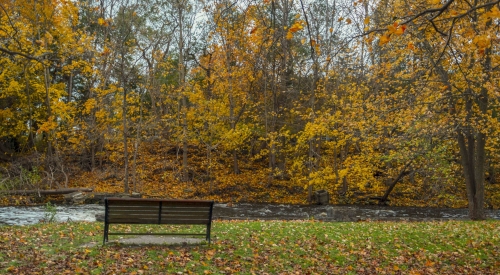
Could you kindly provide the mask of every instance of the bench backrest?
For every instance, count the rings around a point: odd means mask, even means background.
[[[109,224],[200,224],[207,225],[211,223],[213,205],[214,201],[198,200],[172,200],[150,199],[122,198],[105,198],[105,222]]]

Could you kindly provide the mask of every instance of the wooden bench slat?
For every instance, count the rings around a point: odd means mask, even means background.
[[[161,219],[170,218],[180,217],[193,218],[199,217],[206,218],[210,218],[210,217],[209,213],[193,213],[195,212],[189,213],[185,213],[172,212],[168,213],[162,213],[161,215]]]
[[[144,214],[136,213],[111,213],[108,215],[108,219],[123,218],[128,218],[132,219],[136,218],[136,219],[140,218],[144,218],[146,217],[156,219],[160,218],[159,217],[158,211],[157,213]]]
[[[124,219],[114,219],[108,222],[108,224],[158,224],[158,220],[156,219],[128,219],[122,218]]]
[[[209,219],[187,219],[183,220],[179,219],[180,220],[162,220],[160,224],[177,224],[181,225],[185,224],[202,225],[206,225],[211,222],[210,221]],[[116,220],[109,221],[108,224],[158,224],[158,220],[146,219],[114,219]]]
[[[160,202],[165,206],[174,206],[178,207],[189,206],[203,206],[208,207],[212,204],[206,202],[202,202],[190,201],[179,203],[180,202],[165,201],[113,201],[109,201],[108,204],[110,206],[132,206],[130,205],[138,206],[159,205]]]
[[[108,215],[108,221],[111,221],[121,219],[130,219],[128,220],[137,219],[154,219],[158,220],[158,214],[150,214],[146,215],[142,214],[135,214],[137,213],[131,214],[124,214],[126,213],[120,214],[114,213]],[[188,214],[183,214],[174,213],[170,214],[162,214],[161,217],[162,220],[169,219],[208,219],[210,218],[208,214],[196,214],[192,213]]]
[[[159,211],[158,209],[156,210],[149,210],[133,211],[127,210],[129,211],[108,211],[109,215],[113,215],[118,214],[118,215],[127,214],[146,215],[150,215],[148,214],[154,215],[158,215]]]
[[[187,207],[179,208],[166,207],[162,207],[162,212],[204,212],[208,213],[210,209],[205,207],[201,207],[191,208]],[[110,207],[108,208],[114,212],[127,212],[132,211],[136,212],[141,211],[159,211],[160,207],[150,208],[152,207]]]

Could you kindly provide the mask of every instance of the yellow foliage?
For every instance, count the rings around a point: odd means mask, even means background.
[[[103,26],[107,26],[107,23],[105,19],[103,18],[98,18],[98,21],[97,21],[99,25]]]
[[[38,130],[39,133],[43,133],[43,132],[47,133],[57,128],[57,123],[58,122],[54,121],[54,117],[49,117],[49,119],[42,124]]]
[[[498,6],[496,4],[490,11],[486,13],[487,16],[492,19],[496,19],[500,18],[500,10]]]
[[[385,35],[383,35],[379,37],[379,45],[383,46],[383,45],[387,44],[390,40],[389,36]]]
[[[475,36],[473,40],[473,43],[481,50],[483,50],[489,47],[490,45],[490,38],[486,35],[483,35],[479,36]]]
[[[83,113],[86,114],[90,114],[92,111],[97,105],[97,103],[95,99],[94,98],[90,98],[85,102],[84,107]]]
[[[304,25],[304,22],[300,20],[296,21],[289,29],[289,32],[294,33],[299,31],[303,29],[304,28],[303,23]]]

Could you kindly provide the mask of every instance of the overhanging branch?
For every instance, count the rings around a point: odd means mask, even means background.
[[[415,15],[414,15],[398,24],[405,25],[413,22],[417,19],[426,15],[431,14],[435,14],[427,20],[433,24],[435,20],[445,12],[455,0],[448,0],[442,7],[436,8],[426,9]],[[476,10],[493,6],[499,4],[500,0],[489,2],[481,5],[473,6],[465,12],[449,18],[445,18],[442,20],[455,20],[463,17],[471,13]],[[355,37],[365,36],[375,32],[380,32],[387,31],[387,28],[377,28],[365,32]],[[442,32],[438,31],[439,33],[443,34]]]
[[[27,59],[36,61],[42,63],[43,63],[44,57],[50,54],[51,53],[45,53],[39,56],[33,56],[25,53],[14,51],[12,51],[3,47],[0,47],[0,52],[2,52],[8,54],[12,56],[21,56]]]

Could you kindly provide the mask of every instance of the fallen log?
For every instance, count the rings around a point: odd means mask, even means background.
[[[29,195],[33,194],[48,195],[54,195],[67,194],[75,192],[91,192],[94,190],[91,188],[60,188],[62,189],[42,190],[20,190],[0,191],[1,196],[2,195]]]

